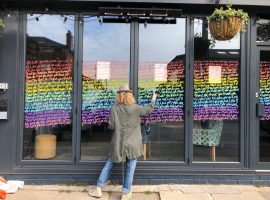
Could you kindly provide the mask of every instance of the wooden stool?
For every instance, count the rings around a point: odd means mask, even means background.
[[[52,158],[56,156],[56,136],[51,134],[40,134],[35,137],[35,158],[40,159],[48,159]]]
[[[146,156],[147,148],[146,144],[143,144],[144,156],[144,160],[146,160]]]
[[[212,146],[210,151],[210,155],[212,159],[212,161],[214,161],[215,163],[216,159],[216,147],[214,146]]]

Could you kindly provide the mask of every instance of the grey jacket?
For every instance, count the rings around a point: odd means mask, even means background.
[[[136,104],[132,105],[118,104],[113,105],[110,114],[108,125],[108,129],[113,130],[114,132],[112,137],[111,146],[111,150],[109,156],[112,161],[117,163],[126,161],[126,157],[129,159],[136,159],[143,155],[143,151],[141,131],[140,122],[140,117],[149,114],[153,111],[155,104],[152,100],[148,106],[140,106]]]

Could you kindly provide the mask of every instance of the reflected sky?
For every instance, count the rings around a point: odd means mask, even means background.
[[[130,24],[123,23],[119,24],[107,23],[100,23],[96,17],[91,20],[85,20],[84,26],[83,43],[83,60],[112,60],[125,61],[129,61],[130,51]]]
[[[41,15],[37,14],[32,16],[31,15],[27,15],[27,35],[32,36],[45,37],[49,39],[65,45],[66,43],[66,32],[71,31],[74,38],[74,16],[68,16],[68,19],[64,23],[64,18],[59,15]],[[36,21],[35,17],[38,17],[39,21]]]
[[[105,23],[101,24],[96,17],[85,18],[83,40],[83,56],[84,60],[114,60],[129,61],[130,51],[130,24],[123,23],[119,24]],[[185,19],[177,19],[177,24],[148,24],[146,29],[143,24],[140,24],[140,38],[139,42],[140,52],[139,51],[140,62],[150,61],[169,62],[177,55],[185,54]],[[64,18],[59,15],[40,15],[38,14],[33,16],[27,15],[27,32],[29,36],[42,36],[62,44],[66,44],[66,32],[71,31],[74,37],[74,16],[68,16],[67,22],[64,22]],[[240,37],[239,35],[229,41],[216,41],[214,49],[240,49]],[[197,19],[194,23],[194,32],[200,35],[202,31],[202,20]],[[39,16],[39,21],[34,20]]]
[[[168,63],[178,55],[185,54],[185,32],[186,27],[185,23],[186,19],[177,19],[177,24],[147,24],[146,29],[143,24],[140,24],[139,47],[140,51],[139,52],[139,56],[140,62],[151,61],[166,62]]]

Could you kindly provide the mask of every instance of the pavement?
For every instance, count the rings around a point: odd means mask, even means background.
[[[252,185],[194,185],[172,184],[166,185],[134,185],[132,189],[133,191],[133,196],[130,200],[270,200],[270,186]],[[90,197],[87,192],[91,186],[87,185],[26,185],[21,189],[20,189],[14,194],[8,194],[7,200],[77,200],[97,200],[97,198]],[[103,196],[99,200],[120,200],[121,194],[121,185],[108,185],[103,188]]]

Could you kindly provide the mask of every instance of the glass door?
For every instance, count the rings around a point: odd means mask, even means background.
[[[138,78],[138,103],[141,105],[148,105],[153,91],[159,93],[154,111],[148,116],[143,117],[142,122],[142,128],[144,148],[145,153],[144,160],[151,161],[155,160],[160,161],[184,161],[185,150],[184,111],[185,67],[186,50],[185,46],[186,42],[186,18],[178,18],[174,24],[139,24],[139,55]]]
[[[241,67],[240,59],[241,55],[240,46],[240,34],[229,41],[214,41],[208,30],[208,23],[207,19],[202,19],[194,18],[194,47],[193,90],[193,128],[192,132],[193,140],[193,162],[240,162],[240,65]]]
[[[100,23],[99,18],[88,20],[86,15],[84,22],[83,29],[83,54],[82,75],[81,80],[82,84],[81,119],[80,160],[85,161],[102,161],[106,159],[110,150],[111,132],[106,129],[107,125],[110,109],[114,103],[116,92],[120,85],[127,84],[133,89],[139,105],[145,105],[150,102],[153,89],[159,94],[155,110],[150,115],[143,117],[141,122],[142,128],[142,140],[144,148],[144,156],[140,160],[149,161],[184,161],[185,157],[184,116],[185,61],[186,53],[185,47],[186,41],[186,18],[177,19],[173,24],[162,24],[140,23],[137,19],[128,23]]]
[[[107,130],[107,122],[109,117],[110,109],[113,105],[115,100],[115,95],[120,85],[129,84],[130,56],[130,23],[100,23],[97,17],[89,19],[89,16],[85,16],[83,31],[83,54],[82,77],[82,85],[81,124],[81,129],[80,156],[82,161],[97,161],[104,160],[107,158],[110,147],[112,132]]]
[[[259,118],[259,162],[261,165],[265,165],[270,166],[270,47],[261,47],[259,50],[259,102],[257,102],[257,115]]]

